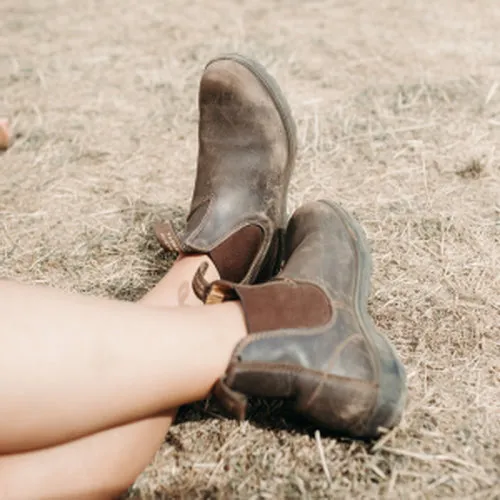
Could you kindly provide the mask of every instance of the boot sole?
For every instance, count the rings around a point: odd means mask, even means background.
[[[372,337],[378,335],[385,338],[383,334],[379,333],[377,328],[368,312],[368,301],[371,291],[371,277],[373,268],[370,247],[365,232],[357,221],[343,208],[338,204],[325,200],[320,200],[340,215],[343,222],[356,236],[357,242],[356,249],[360,258],[360,265],[357,280],[355,304],[355,309],[356,315],[362,326],[363,333],[366,340],[376,355],[378,350]],[[402,380],[404,388],[401,393],[393,418],[393,422],[398,422],[403,412],[406,398],[406,379]],[[395,359],[400,363],[396,352],[391,342],[385,339]],[[380,386],[380,376],[381,368],[379,364],[377,370],[377,378]],[[378,408],[374,408],[373,417],[375,418],[377,414]],[[401,364],[401,368],[404,375],[404,369]]]

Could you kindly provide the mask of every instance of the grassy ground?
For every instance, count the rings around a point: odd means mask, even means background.
[[[151,222],[170,215],[181,222],[188,206],[196,159],[197,85],[205,61],[222,51],[237,50],[260,59],[283,85],[295,112],[301,149],[291,192],[291,210],[305,200],[323,197],[339,200],[361,220],[372,244],[375,269],[371,312],[398,348],[408,369],[410,396],[402,426],[376,443],[349,442],[318,434],[274,405],[256,401],[249,421],[242,424],[224,418],[214,405],[185,408],[162,449],[131,491],[130,498],[370,498],[499,498],[500,442],[499,234],[500,200],[500,4],[487,0],[385,0],[378,2],[320,0],[313,2],[286,1],[130,0],[3,0],[0,18],[0,116],[10,116],[19,134],[14,146],[0,157],[0,276],[130,300],[140,297],[168,267],[170,262],[152,237]]]

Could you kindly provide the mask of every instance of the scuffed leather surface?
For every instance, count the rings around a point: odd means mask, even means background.
[[[260,249],[242,282],[253,282],[270,257],[281,260],[282,251],[272,248],[273,244],[281,246],[280,236],[286,223],[286,195],[296,152],[289,146],[295,143],[295,130],[285,128],[283,117],[268,89],[254,72],[231,58],[215,59],[208,65],[201,79],[199,95],[199,144],[198,165],[192,201],[185,230],[179,236],[185,253],[208,253],[243,227],[254,225],[262,229],[263,237]]]

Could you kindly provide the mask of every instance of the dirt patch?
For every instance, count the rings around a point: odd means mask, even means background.
[[[290,99],[298,126],[300,153],[291,191],[290,210],[307,200],[323,197],[338,200],[356,215],[366,229],[373,248],[374,272],[371,311],[378,326],[389,334],[407,366],[410,392],[408,407],[402,425],[376,443],[353,442],[325,435],[293,416],[288,408],[268,402],[254,402],[249,421],[241,424],[225,418],[216,406],[200,404],[184,409],[155,460],[131,489],[130,498],[333,498],[381,496],[399,498],[499,498],[500,455],[499,243],[500,143],[499,33],[500,5],[492,1],[422,2],[388,0],[378,4],[363,2],[242,2],[105,0],[100,2],[4,0],[0,26],[0,116],[9,117],[17,134],[13,147],[0,155],[0,276],[134,301],[154,284],[171,263],[152,238],[151,223],[168,215],[181,222],[188,207],[196,161],[196,89],[204,63],[219,52],[237,50],[260,59],[278,78]]]

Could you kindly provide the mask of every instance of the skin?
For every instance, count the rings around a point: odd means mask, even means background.
[[[190,284],[197,268],[204,260],[209,263],[209,279],[218,279],[217,271],[206,256],[180,257],[165,277],[137,304],[67,294],[55,290],[0,281],[0,427],[0,498],[101,499],[115,497],[127,489],[150,461],[162,443],[180,405],[205,398],[219,377],[224,374],[230,356],[237,342],[246,335],[244,316],[238,302],[203,307],[191,290]]]

